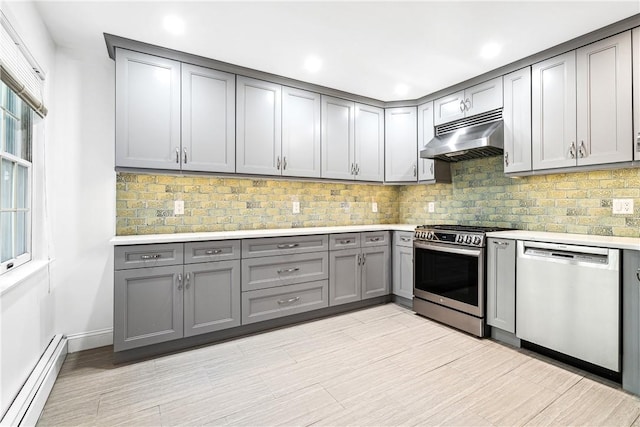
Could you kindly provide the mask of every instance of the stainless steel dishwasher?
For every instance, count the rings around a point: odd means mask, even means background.
[[[516,335],[521,339],[616,372],[620,372],[620,347],[619,343],[620,311],[620,269],[619,250],[613,249],[524,241],[518,241],[517,248],[516,309]]]

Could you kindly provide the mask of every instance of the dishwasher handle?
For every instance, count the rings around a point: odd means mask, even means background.
[[[592,264],[596,264],[605,266],[610,264],[614,260],[610,259],[610,249],[602,248],[538,242],[527,242],[522,242],[522,254],[532,258],[540,258],[550,260],[555,260],[561,262],[573,263],[578,262]]]

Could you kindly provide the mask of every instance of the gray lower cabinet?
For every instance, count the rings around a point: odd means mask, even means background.
[[[623,250],[622,268],[623,304],[622,309],[623,313],[622,338],[622,385],[624,389],[635,394],[640,394],[640,251],[628,250]]]
[[[515,318],[516,302],[515,298],[516,286],[516,244],[515,240],[490,238],[487,245],[487,297],[486,308],[487,324],[507,332],[515,333]]]
[[[383,232],[368,232],[356,234],[339,234],[331,235],[329,245],[332,249],[329,253],[329,305],[332,306],[349,303],[389,294],[390,272],[389,232]],[[354,244],[361,246],[353,248]],[[346,246],[350,249],[340,249]]]
[[[394,237],[393,254],[392,258],[393,262],[393,270],[392,294],[409,299],[413,298],[413,232],[394,232]]]

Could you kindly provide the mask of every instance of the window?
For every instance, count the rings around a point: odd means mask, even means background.
[[[19,96],[3,83],[0,83],[0,275],[20,265],[25,263],[31,259],[31,185],[32,167],[31,158],[32,148],[31,144],[32,136],[32,110]]]

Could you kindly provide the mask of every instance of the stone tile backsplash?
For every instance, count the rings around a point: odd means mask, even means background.
[[[640,237],[640,168],[510,178],[504,176],[501,156],[452,164],[453,184],[391,186],[377,185],[259,179],[117,173],[117,235],[167,233],[365,224],[406,223],[422,224],[453,223],[476,225],[491,225],[528,230]],[[612,215],[612,198],[634,198],[634,215]],[[173,216],[174,200],[185,200],[185,215]],[[300,214],[292,214],[293,201],[300,201]],[[435,213],[428,213],[428,202],[435,202]],[[378,213],[372,213],[372,202],[378,203]]]

